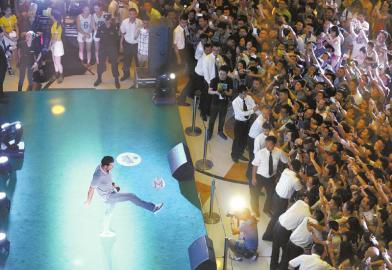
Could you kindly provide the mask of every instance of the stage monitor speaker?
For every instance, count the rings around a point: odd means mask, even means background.
[[[183,143],[179,143],[169,151],[168,155],[168,159],[170,167],[171,172],[173,177],[180,181],[191,180],[193,179],[194,171],[193,163],[192,162],[188,147]]]
[[[192,243],[192,245],[188,248],[188,252],[190,260],[191,268],[193,270],[217,270],[216,260],[214,251],[213,246],[212,240],[207,237],[209,236],[202,236]]]

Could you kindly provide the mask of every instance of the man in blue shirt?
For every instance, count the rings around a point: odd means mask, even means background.
[[[256,260],[258,255],[257,253],[258,243],[258,238],[257,221],[255,217],[251,215],[250,209],[246,208],[239,213],[232,215],[231,228],[233,235],[240,235],[238,240],[233,239],[229,239],[229,246],[230,250],[235,254],[232,259],[237,261],[241,261],[243,257],[247,258],[251,258],[252,260]]]
[[[89,206],[93,197],[95,189],[97,192],[103,199],[107,207],[106,207],[103,231],[101,235],[104,236],[114,236],[114,233],[109,230],[110,220],[111,214],[113,210],[116,203],[121,202],[129,201],[133,203],[138,206],[155,213],[161,209],[163,205],[163,203],[156,204],[149,202],[144,201],[134,194],[130,193],[119,192],[121,188],[115,184],[110,173],[114,166],[114,158],[110,156],[105,156],[101,161],[101,163],[96,169],[94,173],[88,193],[86,203],[85,201],[86,206]]]

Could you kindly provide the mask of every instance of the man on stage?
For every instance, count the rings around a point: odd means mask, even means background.
[[[120,188],[113,182],[112,177],[110,173],[114,166],[114,158],[110,156],[106,156],[101,160],[101,164],[97,168],[94,173],[88,193],[87,199],[85,203],[87,207],[89,206],[93,197],[95,189],[101,197],[102,197],[106,205],[106,208],[104,222],[103,231],[101,235],[106,237],[110,236],[114,236],[114,233],[109,230],[111,214],[113,210],[116,203],[120,202],[129,201],[140,207],[141,207],[154,213],[158,212],[162,207],[163,203],[156,204],[149,202],[144,201],[134,194],[130,193],[119,192]]]

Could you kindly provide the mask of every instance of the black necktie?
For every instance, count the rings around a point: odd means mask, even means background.
[[[248,111],[246,103],[244,98],[243,100],[243,110],[244,112]],[[248,119],[249,117],[250,116],[245,116],[245,119]]]
[[[272,176],[273,174],[273,162],[272,151],[270,151],[269,160],[269,175]]]

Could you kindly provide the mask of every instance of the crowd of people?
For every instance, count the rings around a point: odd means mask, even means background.
[[[392,183],[391,179],[392,163],[391,49],[392,11],[390,1],[350,0],[267,0],[259,1],[237,0],[149,1],[142,2],[113,0],[102,3],[87,3],[75,13],[80,60],[86,64],[98,63],[98,76],[94,85],[100,85],[107,58],[110,59],[116,88],[120,88],[119,81],[129,79],[132,62],[147,64],[149,23],[163,21],[170,30],[175,68],[186,72],[188,82],[178,98],[178,105],[189,106],[186,98],[200,95],[199,109],[202,119],[208,122],[208,139],[213,139],[215,122],[218,117],[218,136],[226,141],[225,126],[228,113],[232,107],[234,114],[234,136],[231,152],[232,162],[246,162],[251,201],[251,210],[234,216],[233,233],[240,234],[245,241],[230,241],[230,247],[234,253],[233,259],[240,260],[244,257],[257,258],[257,223],[260,218],[259,197],[266,196],[262,211],[271,218],[262,239],[272,242],[271,269],[392,269]],[[34,70],[41,65],[45,38],[38,39],[39,31],[31,30],[23,16],[33,25],[30,0],[24,0],[17,21],[9,8],[0,20],[3,35],[17,42],[18,50],[27,52],[30,57],[22,58],[26,63],[19,62],[21,90],[26,69],[30,87]],[[52,2],[49,50],[59,83],[63,80],[61,58],[64,54],[62,43],[64,15],[73,5],[67,2],[63,11],[56,7],[57,0]],[[123,73],[119,79],[117,60],[122,53]],[[32,40],[40,41],[31,50]]]

